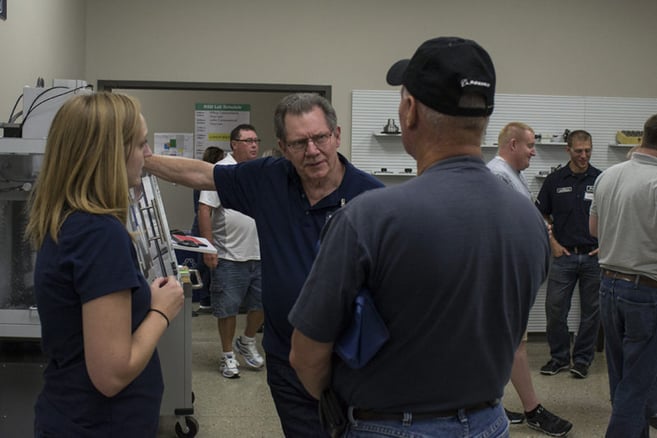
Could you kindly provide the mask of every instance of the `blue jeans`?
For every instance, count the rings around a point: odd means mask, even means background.
[[[601,318],[605,334],[606,353],[612,408],[612,413],[607,431],[606,437],[649,437],[649,427],[647,418],[653,414],[655,387],[657,376],[657,289],[618,279],[602,278],[600,293]]]
[[[580,363],[589,366],[593,360],[595,345],[599,329],[599,302],[598,293],[600,281],[600,270],[597,256],[589,256],[585,254],[571,254],[552,259],[548,280],[546,295],[547,338],[552,359],[561,364],[570,364],[571,360],[570,345],[570,337],[567,319],[571,306],[572,295],[576,284],[579,280],[580,304],[580,322],[572,352],[572,363]]]
[[[210,288],[213,313],[217,318],[225,318],[238,315],[241,303],[247,311],[262,310],[261,287],[261,265],[259,260],[252,260],[241,262],[220,259],[212,274],[212,280]]]
[[[305,389],[288,361],[271,355],[266,355],[267,380],[283,430],[285,436],[290,438],[303,437],[329,437],[329,434],[320,426],[318,402]]]
[[[344,436],[346,438],[370,438],[380,436],[386,436],[402,438],[458,437],[479,438],[509,437],[509,423],[501,403],[495,406],[467,414],[460,410],[457,416],[431,419],[424,419],[420,421],[413,421],[411,416],[408,421],[365,421],[355,420],[350,416],[350,424]]]

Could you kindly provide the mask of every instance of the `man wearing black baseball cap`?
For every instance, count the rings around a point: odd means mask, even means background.
[[[494,104],[495,70],[488,53],[474,41],[444,36],[424,42],[411,59],[398,62],[388,72],[388,83],[402,86],[399,117],[405,149],[417,162],[418,176],[405,183],[364,193],[336,212],[326,225],[316,261],[289,318],[294,328],[290,360],[306,389],[317,398],[329,385],[348,407],[344,429],[348,432],[367,431],[387,436],[397,433],[417,433],[426,436],[508,436],[508,422],[500,401],[509,378],[514,355],[524,331],[535,294],[547,274],[549,259],[548,235],[542,217],[529,200],[500,182],[487,168],[482,159],[480,146]],[[353,301],[360,289],[369,289],[376,308],[389,331],[389,339],[362,368],[354,369],[332,355],[333,345],[352,321]]]
[[[387,81],[390,85],[402,85],[416,98],[424,104],[439,112],[455,116],[489,116],[493,111],[495,88],[495,70],[491,59],[487,52],[474,41],[451,37],[447,38],[443,37],[427,41],[418,48],[412,59],[404,59],[397,62],[388,70]],[[484,105],[473,106],[461,101],[466,94],[475,94],[481,96]]]

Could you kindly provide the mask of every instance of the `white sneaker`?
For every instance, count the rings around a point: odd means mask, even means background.
[[[247,364],[251,367],[257,369],[262,368],[264,364],[264,360],[257,350],[255,340],[249,341],[244,341],[242,337],[238,336],[234,342],[234,347],[236,351],[242,356]]]
[[[239,371],[238,367],[239,365],[237,361],[234,356],[227,357],[225,356],[221,358],[220,366],[220,370],[223,376],[227,378],[239,378]]]
[[[207,314],[212,313],[212,306],[199,305],[197,312],[200,313]]]

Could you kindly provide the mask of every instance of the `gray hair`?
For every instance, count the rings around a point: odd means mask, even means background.
[[[332,133],[337,127],[337,116],[335,110],[327,99],[315,93],[296,93],[284,97],[279,103],[276,108],[274,116],[274,121],[275,135],[280,141],[285,142],[286,140],[285,117],[287,114],[298,115],[304,114],[312,111],[315,107],[319,107],[323,112],[325,116],[326,122]]]
[[[418,100],[418,107],[420,112],[434,129],[445,132],[455,129],[458,129],[471,132],[482,136],[487,127],[489,120],[488,116],[483,117],[479,116],[475,117],[471,116],[453,116],[441,113],[428,107]],[[459,105],[463,107],[474,108],[483,108],[486,104],[485,99],[481,95],[473,93],[469,93],[462,96]]]

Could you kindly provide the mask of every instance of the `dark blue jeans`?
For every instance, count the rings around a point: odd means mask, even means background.
[[[311,396],[305,389],[288,361],[267,354],[266,358],[267,380],[285,436],[289,438],[314,437],[329,437],[328,433],[320,426],[319,418],[318,401]]]
[[[350,423],[344,438],[369,438],[380,436],[401,438],[422,437],[461,437],[484,438],[509,438],[509,423],[501,403],[496,406],[471,413],[466,413],[461,409],[455,417],[438,417],[433,419],[413,420],[410,412],[407,421],[361,421],[353,419],[353,415],[349,415]]]
[[[552,259],[546,293],[547,338],[552,359],[562,364],[570,364],[571,360],[570,345],[570,336],[567,320],[575,285],[579,280],[580,304],[580,322],[572,352],[572,362],[590,365],[594,357],[594,351],[599,329],[599,300],[598,295],[600,280],[600,270],[597,256],[571,254]]]
[[[653,414],[655,390],[657,375],[657,289],[618,279],[602,278],[600,293],[601,318],[605,334],[605,343],[612,409],[612,413],[606,434],[607,438],[624,437],[649,437],[649,427],[647,418]]]

